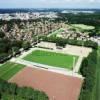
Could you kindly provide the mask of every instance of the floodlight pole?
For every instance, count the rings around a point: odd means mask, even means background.
[[[13,47],[12,50],[13,55],[14,57],[14,52],[15,54]]]
[[[82,37],[82,50],[83,52],[84,43],[83,39],[84,40]],[[83,53],[82,51],[81,53]]]
[[[75,62],[76,58],[74,56],[73,58],[73,74],[74,72]]]
[[[37,45],[38,43],[38,33],[37,35]]]

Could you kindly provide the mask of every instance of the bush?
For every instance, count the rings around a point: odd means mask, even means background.
[[[1,53],[3,54],[0,54],[0,63],[2,63],[7,60],[9,59],[9,55],[5,53]]]
[[[32,45],[28,42],[24,41],[22,44],[22,48],[26,50],[28,50],[31,46]]]
[[[33,88],[23,87],[19,87],[15,84],[13,83],[9,83],[5,81],[0,79],[0,100],[6,100],[4,99],[8,100],[12,100],[10,99],[15,100],[49,100],[48,96],[43,92],[37,90],[31,89]]]

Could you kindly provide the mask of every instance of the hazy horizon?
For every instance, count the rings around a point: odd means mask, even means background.
[[[62,8],[64,7],[60,8],[48,8],[50,7],[46,8],[42,8],[36,7],[38,8],[0,8],[1,9],[67,9],[65,10],[69,9],[67,10],[73,9],[71,10],[78,9],[82,9],[84,10],[87,9],[85,10],[90,9],[88,10],[97,9],[99,10],[100,8]]]
[[[1,1],[0,2],[0,9],[6,9],[10,8],[8,9],[15,8],[59,8],[74,9],[86,9],[84,8],[89,9],[100,9],[100,0],[87,0],[89,1],[85,0],[61,0],[63,1],[57,0],[48,0],[50,1],[46,0],[3,0]]]

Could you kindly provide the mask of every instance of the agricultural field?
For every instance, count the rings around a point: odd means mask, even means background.
[[[8,62],[6,63],[1,66],[0,67],[0,78],[6,80],[8,80],[14,75],[22,69],[24,68],[24,65],[22,65],[10,62]]]
[[[78,58],[78,56],[76,56],[65,54],[58,53],[45,51],[41,50],[36,50],[34,51],[26,56],[27,57],[22,58],[25,60],[38,63],[41,64],[45,64],[46,65],[58,67],[63,68],[72,69],[73,67],[73,61],[75,57],[75,62],[77,62]]]

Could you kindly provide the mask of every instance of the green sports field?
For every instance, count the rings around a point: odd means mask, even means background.
[[[10,78],[23,68],[24,68],[24,65],[22,65],[10,62],[8,62],[6,63],[1,66],[0,67],[0,78],[6,80],[10,79]]]
[[[30,54],[23,58],[25,60],[38,63],[52,66],[63,68],[72,69],[73,67],[73,62],[74,56],[76,58],[75,61],[76,62],[78,58],[77,56],[70,55],[58,53],[45,51],[40,50],[36,50],[34,51]]]

